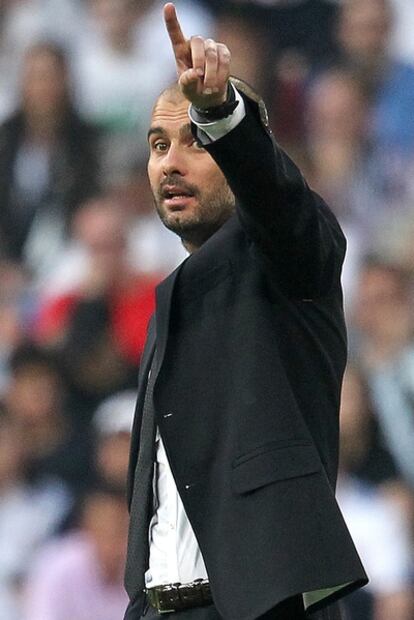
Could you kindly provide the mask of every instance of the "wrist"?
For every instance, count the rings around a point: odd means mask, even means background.
[[[229,80],[227,88],[227,96],[225,101],[218,105],[202,109],[192,105],[192,109],[196,120],[200,122],[212,122],[220,120],[232,115],[239,103],[236,97],[236,95],[234,87]]]

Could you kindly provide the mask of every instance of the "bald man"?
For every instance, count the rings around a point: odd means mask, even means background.
[[[125,584],[131,600],[125,619],[169,617],[182,620],[254,620],[259,618],[301,620],[320,609],[320,618],[341,618],[335,600],[367,582],[365,574],[335,500],[338,447],[338,412],[341,381],[346,359],[346,342],[339,277],[346,244],[337,222],[322,200],[308,188],[299,171],[273,140],[263,103],[248,87],[230,77],[231,56],[227,46],[199,36],[184,38],[172,3],[165,5],[164,14],[176,61],[179,81],[160,96],[154,107],[148,136],[150,152],[148,170],[156,208],[164,224],[179,235],[190,257],[157,288],[157,302],[140,371],[139,391],[132,439],[128,495],[131,514]]]

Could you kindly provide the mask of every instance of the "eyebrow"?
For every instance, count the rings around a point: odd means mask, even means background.
[[[161,134],[161,135],[165,133],[165,130],[160,126],[156,126],[150,128],[147,135],[147,140],[149,140],[151,136],[151,135],[156,134]]]
[[[147,136],[147,140],[149,141],[150,137],[155,134],[158,135],[164,135],[166,134],[166,130],[161,126],[154,126],[149,129]],[[191,128],[191,124],[189,123],[182,126],[179,131],[180,137],[184,137],[187,135],[192,135]]]

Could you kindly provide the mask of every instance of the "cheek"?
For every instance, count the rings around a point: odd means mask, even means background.
[[[210,170],[212,168],[207,168],[206,170],[199,173],[199,178],[200,180],[199,185],[203,187],[204,191],[208,193],[216,193],[226,186],[227,182],[224,176],[219,169]]]
[[[150,158],[147,168],[147,173],[151,189],[154,191],[159,185],[159,172],[154,164]]]

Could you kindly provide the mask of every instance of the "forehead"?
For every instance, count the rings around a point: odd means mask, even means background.
[[[155,104],[152,114],[150,128],[160,127],[167,132],[174,131],[178,131],[183,127],[189,125],[190,121],[188,113],[189,102],[182,98],[166,96],[161,96]]]
[[[345,18],[360,21],[374,18],[386,20],[391,17],[391,12],[386,2],[382,0],[366,0],[363,2],[357,2],[355,1],[345,5],[343,9],[344,13],[343,14]]]

